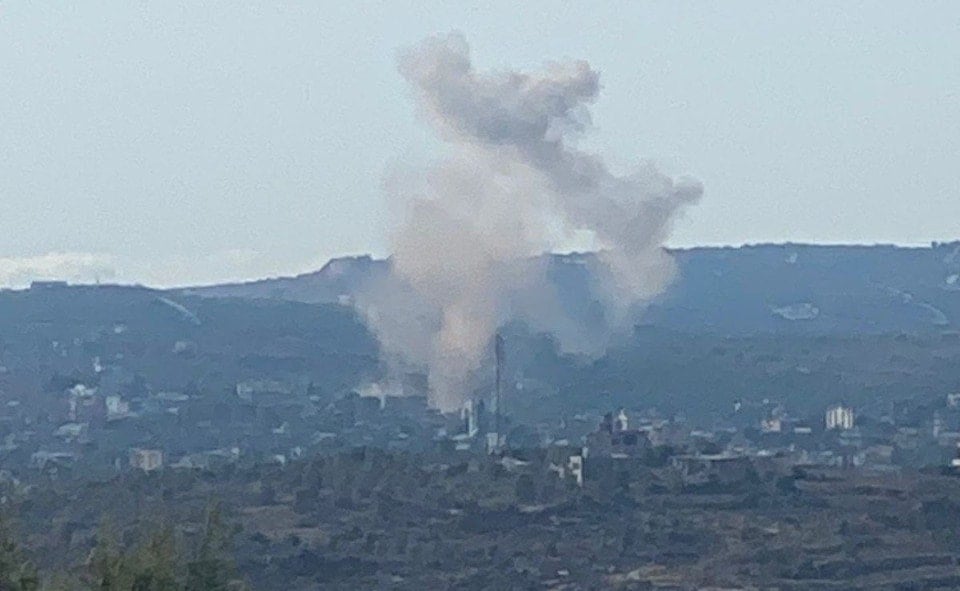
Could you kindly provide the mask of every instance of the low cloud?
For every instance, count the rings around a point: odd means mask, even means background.
[[[170,288],[254,280],[269,277],[289,275],[315,270],[326,260],[319,257],[305,257],[300,261],[282,263],[277,254],[245,248],[234,248],[205,253],[185,254],[169,254],[159,257],[135,257],[116,254],[77,252],[53,252],[35,256],[17,257],[0,257],[0,288],[26,288],[34,281],[61,280],[77,284],[88,284],[98,282],[128,284],[139,284],[155,288]]]
[[[0,257],[0,287],[13,288],[27,287],[32,281],[45,280],[63,280],[75,283],[88,283],[100,280],[112,280],[116,277],[115,261],[112,256],[99,253],[67,252],[53,252],[45,254],[23,257]]]

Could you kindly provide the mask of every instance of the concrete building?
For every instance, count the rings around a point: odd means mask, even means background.
[[[237,383],[235,391],[238,398],[251,403],[254,399],[283,399],[290,396],[294,390],[287,384],[277,380],[265,379],[259,380],[249,380]]]
[[[130,415],[130,407],[129,403],[123,400],[121,396],[117,395],[105,396],[105,405],[108,421],[121,419]]]
[[[625,410],[620,410],[618,414],[606,413],[596,431],[587,435],[585,439],[586,445],[592,455],[598,457],[602,456],[606,457],[615,455],[626,456],[636,456],[641,455],[651,447],[651,442],[646,432],[638,429],[630,429],[628,420]]]
[[[836,405],[827,409],[825,416],[825,425],[827,430],[849,430],[854,428],[855,424],[855,416],[852,408],[841,405]]]
[[[461,420],[463,423],[463,431],[469,437],[475,437],[480,431],[480,423],[483,410],[483,405],[482,401],[475,402],[472,400],[467,400],[461,410]]]
[[[951,459],[949,463],[949,467],[956,472],[956,471],[960,471],[960,444],[958,444],[955,456]]]
[[[568,460],[567,470],[570,475],[575,481],[578,487],[583,487],[584,481],[584,456],[582,455],[571,455]]]
[[[499,451],[505,447],[505,437],[501,436],[497,433],[493,432],[489,432],[485,434],[485,441],[487,453],[493,454]]]
[[[729,484],[747,479],[750,475],[753,468],[750,459],[745,456],[729,454],[702,454],[698,455],[685,455],[673,457],[671,461],[673,466],[679,473],[684,484],[691,485],[700,485],[715,482],[722,484]]]
[[[761,421],[761,433],[778,433],[782,432],[782,420],[778,417],[770,417]]]
[[[223,448],[188,454],[182,457],[175,463],[169,466],[174,469],[216,469],[227,465],[234,464],[240,459],[240,450],[237,446],[230,448]]]
[[[131,467],[147,472],[159,469],[163,466],[163,455],[161,450],[136,448],[131,451],[130,456],[130,463]]]
[[[78,439],[86,433],[88,429],[88,425],[85,423],[69,422],[60,425],[54,433],[55,437],[68,441],[73,441]]]
[[[587,454],[587,448],[565,445],[555,445],[547,448],[547,456],[549,463],[549,469],[556,474],[562,480],[569,479],[576,483],[577,486],[582,488],[584,481],[584,460]]]

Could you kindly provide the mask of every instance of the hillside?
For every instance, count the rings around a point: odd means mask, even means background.
[[[960,245],[925,248],[803,246],[761,246],[736,249],[703,248],[675,252],[681,273],[674,285],[646,310],[631,339],[617,343],[601,358],[587,359],[562,354],[553,340],[514,324],[507,326],[507,373],[524,394],[511,394],[511,412],[532,423],[617,405],[649,406],[702,419],[725,415],[734,400],[774,398],[790,400],[795,411],[817,414],[826,405],[841,399],[881,409],[889,402],[911,398],[936,399],[960,386],[958,323],[960,319]],[[301,399],[309,383],[327,399],[337,398],[383,375],[376,343],[350,307],[333,303],[389,272],[389,262],[364,257],[334,260],[318,272],[298,277],[170,292],[117,286],[52,287],[0,292],[0,397],[23,402],[23,412],[47,411],[62,398],[59,388],[81,381],[98,384],[112,370],[135,403],[143,392],[228,392],[241,380],[273,379],[299,385]],[[586,255],[552,256],[549,274],[570,309],[587,326],[593,320]],[[95,369],[99,365],[116,368],[100,375]],[[196,400],[216,404],[206,394]]]
[[[960,242],[921,248],[874,246],[761,245],[736,248],[699,248],[673,251],[680,269],[678,278],[644,315],[642,324],[676,330],[741,335],[760,333],[844,334],[954,331],[960,322]],[[365,257],[334,259],[319,271],[294,277],[191,289],[187,293],[204,296],[278,299],[310,303],[335,302],[342,296],[351,296],[368,282],[389,273],[389,262]],[[549,276],[572,310],[589,311],[588,255],[551,255]]]

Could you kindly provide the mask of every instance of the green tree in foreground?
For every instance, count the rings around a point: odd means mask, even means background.
[[[141,535],[139,544],[131,548],[124,548],[116,529],[106,520],[97,533],[96,543],[87,564],[85,585],[72,585],[67,581],[49,589],[68,589],[85,588],[91,591],[239,591],[246,588],[236,576],[236,568],[231,549],[231,532],[224,522],[219,505],[213,505],[206,513],[201,537],[194,552],[187,555],[182,552],[174,529],[168,525],[161,525],[148,530]],[[38,591],[35,574],[33,586],[9,586],[0,580],[0,591]],[[19,564],[23,562],[10,559],[10,563]],[[5,553],[3,565],[7,562]]]
[[[131,588],[132,582],[129,571],[128,559],[120,548],[116,538],[116,533],[111,523],[105,520],[101,525],[97,533],[96,544],[91,554],[89,563],[91,576],[90,587],[91,591],[126,591]]]
[[[187,579],[185,591],[226,591],[238,588],[235,578],[235,567],[231,550],[231,535],[224,523],[220,504],[214,504],[207,512],[202,541],[195,557],[187,564]]]
[[[31,563],[24,558],[6,519],[0,518],[0,591],[36,591],[39,587],[39,579],[37,571]]]
[[[180,587],[177,575],[179,563],[173,529],[167,527],[163,527],[154,532],[139,549],[134,558],[133,563],[134,573],[132,591],[178,591]]]
[[[183,588],[179,574],[181,561],[178,552],[173,529],[167,526],[158,527],[146,536],[138,547],[132,552],[124,552],[119,546],[112,528],[109,524],[105,523],[98,534],[97,544],[91,556],[90,565],[91,578],[89,588],[94,591],[179,591]]]

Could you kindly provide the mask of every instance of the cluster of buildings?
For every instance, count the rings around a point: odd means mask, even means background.
[[[575,438],[566,425],[542,430],[541,444],[547,448],[550,472],[562,479],[570,479],[579,486],[610,471],[622,474],[639,474],[653,466],[670,468],[683,486],[724,486],[754,478],[759,472],[789,474],[795,468],[857,469],[883,473],[936,464],[960,472],[960,394],[949,394],[930,414],[906,403],[899,413],[860,417],[852,406],[840,403],[824,409],[821,419],[800,420],[789,415],[783,405],[764,401],[763,410],[752,424],[742,421],[747,406],[738,402],[728,423],[711,429],[690,428],[681,418],[661,419],[641,410],[634,421],[625,409],[603,414],[594,429]]]
[[[864,416],[847,403],[823,408],[821,416],[791,416],[784,403],[738,401],[729,415],[706,427],[689,425],[681,416],[663,417],[648,408],[566,416],[558,422],[523,425],[513,416],[497,416],[496,397],[470,399],[458,413],[441,413],[430,407],[425,397],[407,394],[421,387],[369,388],[347,393],[326,391],[281,371],[240,379],[219,390],[199,392],[148,384],[125,369],[122,355],[106,359],[96,356],[85,359],[95,380],[72,379],[47,395],[54,401],[40,409],[10,399],[0,411],[0,450],[7,463],[50,474],[125,470],[206,469],[242,461],[285,463],[311,451],[368,446],[407,451],[509,456],[512,448],[546,448],[551,472],[582,485],[608,466],[641,468],[652,463],[671,465],[685,482],[693,484],[741,477],[750,463],[777,461],[789,466],[850,467],[889,472],[906,466],[941,465],[960,469],[960,393],[952,393],[928,407],[912,402]],[[188,340],[177,340],[173,346],[174,355],[195,355],[197,346]],[[54,341],[49,349],[59,357],[84,348]],[[122,339],[126,325],[115,325],[109,334]]]

